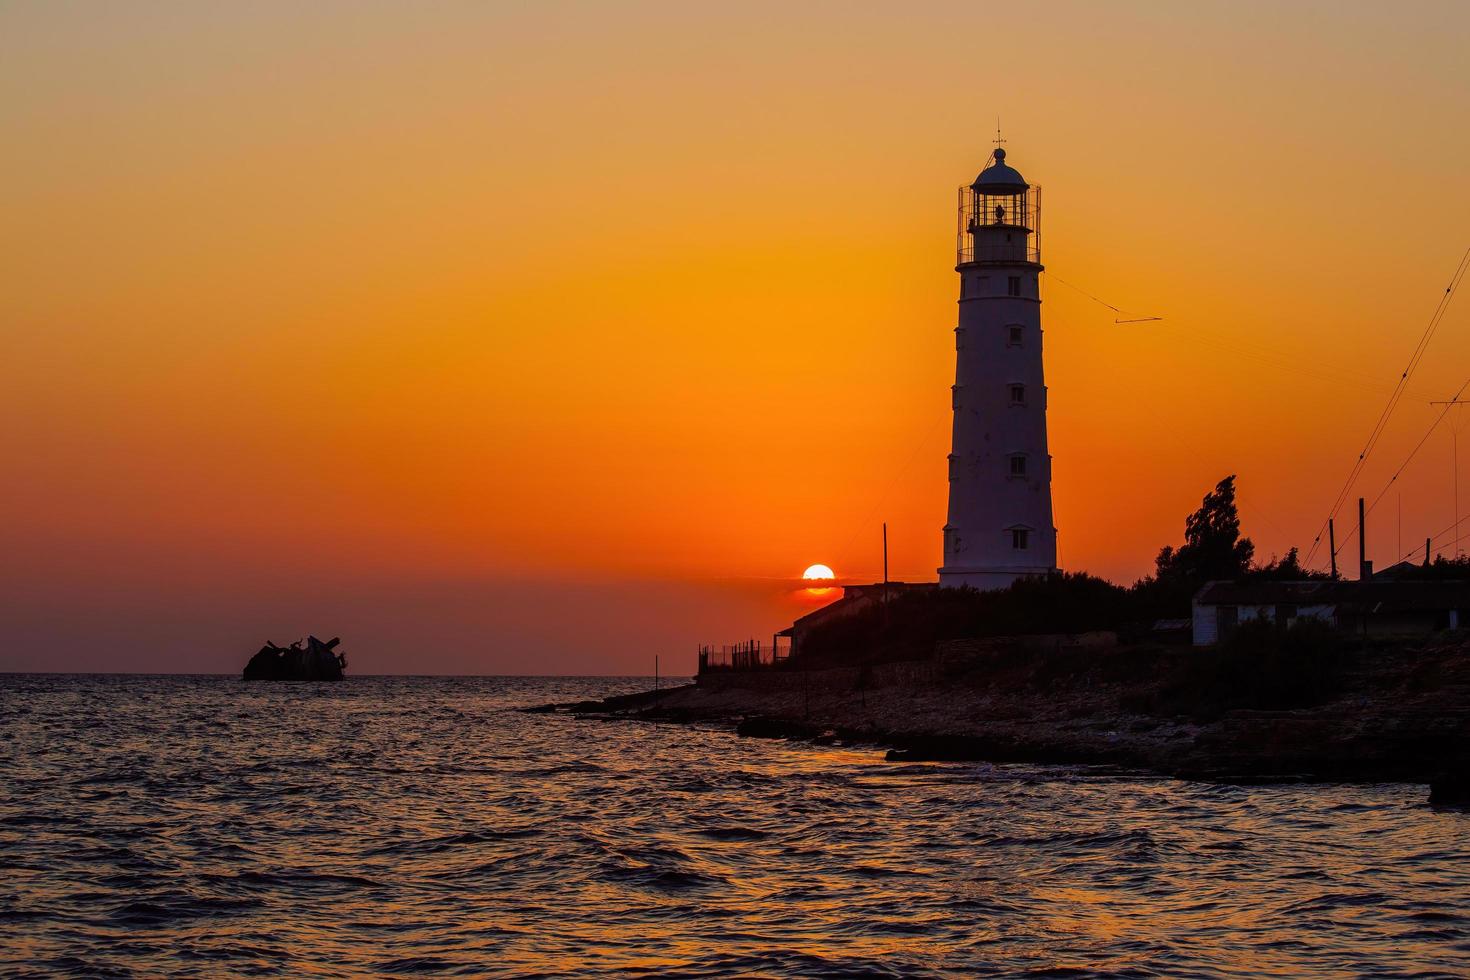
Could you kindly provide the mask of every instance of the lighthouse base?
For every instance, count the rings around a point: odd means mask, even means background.
[[[938,569],[940,588],[960,588],[967,587],[982,591],[1000,590],[1007,588],[1017,580],[1023,578],[1044,576],[1055,572],[1056,568],[988,569],[972,569],[943,567]]]

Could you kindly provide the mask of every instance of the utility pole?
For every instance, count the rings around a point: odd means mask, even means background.
[[[882,547],[883,569],[883,601],[886,603],[888,599],[888,586],[889,585],[887,527],[886,522],[882,523]]]
[[[1333,520],[1329,518],[1328,525],[1331,578],[1335,581],[1338,577],[1338,572],[1336,559],[1335,530]]]
[[[1460,515],[1458,485],[1458,429],[1452,420],[1450,427],[1452,435],[1453,498],[1455,524],[1452,526],[1458,528]],[[1464,407],[1469,403],[1456,399],[1445,401],[1433,401],[1429,404],[1436,406],[1445,406],[1446,413],[1453,407]],[[1463,554],[1463,548],[1459,545],[1457,536],[1455,555],[1456,559]]]
[[[1425,555],[1424,564],[1427,568],[1430,564],[1431,538],[1426,537],[1425,546]]]
[[[1371,576],[1366,555],[1365,528],[1365,513],[1364,498],[1360,497],[1358,501],[1359,523],[1358,529],[1360,560],[1359,567],[1359,580],[1365,580]]]

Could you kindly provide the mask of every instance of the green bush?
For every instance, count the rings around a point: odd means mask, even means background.
[[[1265,619],[1244,621],[1226,640],[1213,649],[1200,650],[1175,682],[1165,685],[1156,706],[1159,710],[1210,718],[1230,709],[1283,710],[1315,706],[1329,699],[1340,680],[1344,654],[1341,634],[1329,624],[1314,618],[1298,618],[1287,628]]]
[[[1082,632],[1120,629],[1131,620],[1129,591],[1086,573],[1060,573],[1019,580],[1007,589],[983,592],[967,588],[899,592],[888,602],[818,626],[802,638],[797,659],[809,666],[851,665],[879,661],[922,659],[931,655],[937,642],[953,639]]]
[[[1158,555],[1154,574],[1126,589],[1085,573],[1062,573],[1019,579],[1007,589],[983,592],[965,588],[902,592],[887,603],[818,626],[803,636],[795,662],[816,667],[928,658],[940,641],[960,639],[1114,630],[1126,642],[1146,641],[1156,620],[1189,618],[1192,598],[1206,582],[1217,579],[1296,581],[1329,577],[1302,567],[1297,548],[1262,565],[1252,565],[1254,543],[1241,536],[1234,475],[1220,481],[1185,522],[1185,543],[1165,548]],[[1287,639],[1243,627],[1234,661],[1225,648],[1204,656],[1218,660],[1219,681],[1243,697],[1265,700],[1278,696],[1289,700],[1312,696],[1312,674],[1294,675],[1301,663],[1318,656],[1319,640],[1308,637],[1316,627],[1305,622]],[[1251,684],[1270,684],[1270,689],[1251,694]],[[1283,643],[1295,645],[1291,651],[1277,648]]]

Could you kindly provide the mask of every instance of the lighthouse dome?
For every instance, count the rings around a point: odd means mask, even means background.
[[[1004,148],[997,148],[994,152],[994,163],[980,173],[971,187],[976,193],[997,194],[1019,193],[1029,186],[1019,172],[1005,163],[1006,154]]]

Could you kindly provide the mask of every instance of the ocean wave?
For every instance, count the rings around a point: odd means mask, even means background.
[[[93,976],[236,975],[1047,977],[1465,975],[1470,949],[1470,874],[1462,857],[1466,818],[1421,807],[1418,787],[1310,785],[1251,787],[1172,782],[1104,767],[885,762],[881,750],[742,740],[725,730],[590,722],[511,711],[527,704],[581,700],[638,689],[637,679],[359,678],[327,689],[242,685],[232,678],[0,676],[0,974]]]

